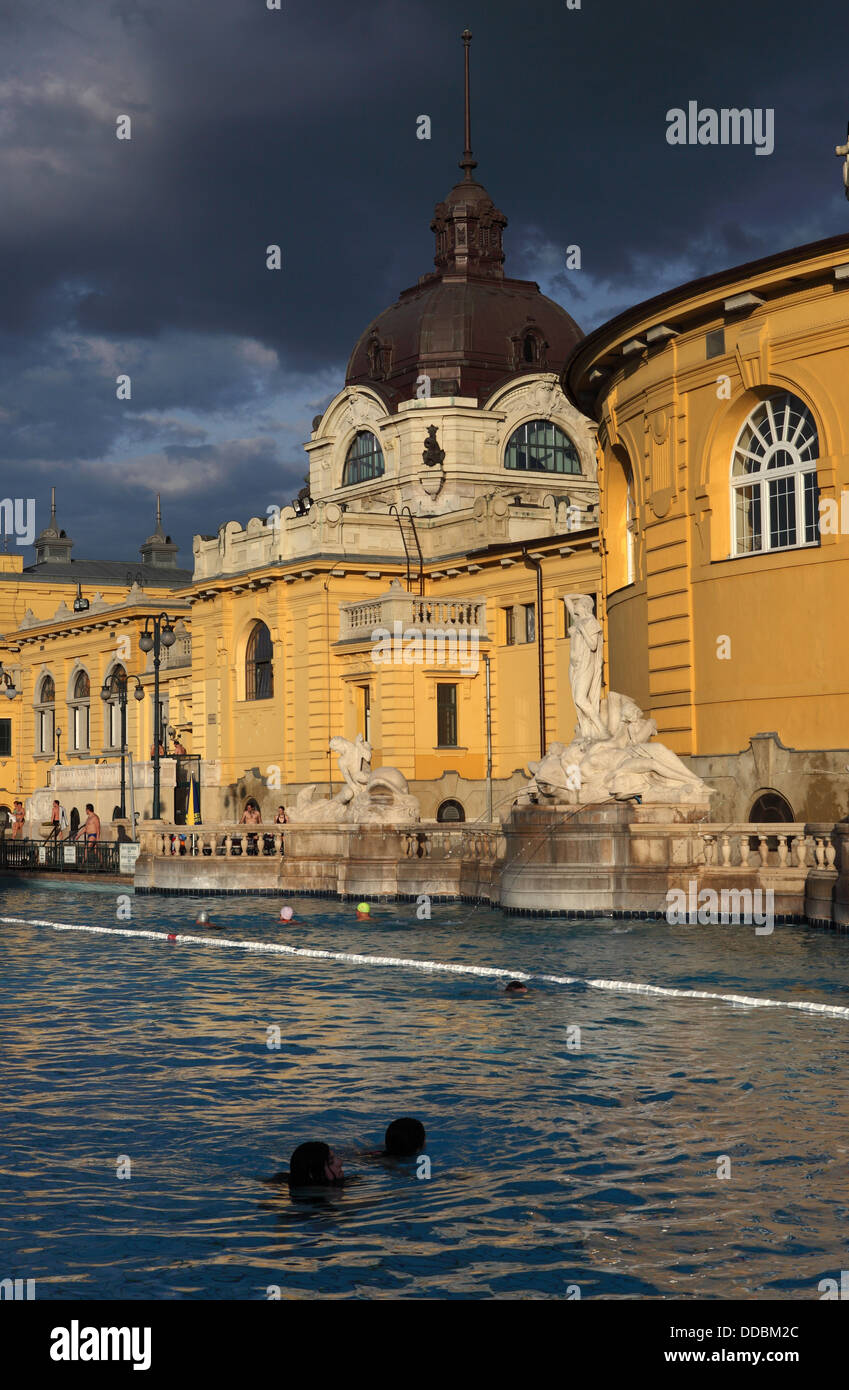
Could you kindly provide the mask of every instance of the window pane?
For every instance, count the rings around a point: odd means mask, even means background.
[[[273,697],[273,685],[272,646],[269,629],[264,623],[257,623],[251,634],[246,651],[246,700],[268,699]]]
[[[439,684],[437,688],[437,739],[438,745],[444,747],[457,746],[457,734],[456,685]]]
[[[343,474],[343,485],[351,485],[384,475],[384,456],[376,436],[369,431],[361,431],[357,435],[348,452]]]
[[[819,493],[816,472],[803,475],[804,518],[805,524],[805,543],[817,543],[819,539]]]
[[[535,641],[535,606],[532,604],[524,606],[525,628],[525,641],[531,643]]]
[[[505,454],[505,468],[526,471],[580,474],[581,470],[579,457],[572,441],[559,427],[549,421],[538,420],[526,423],[518,428],[510,438]]]
[[[10,756],[12,749],[11,733],[12,723],[11,719],[0,719],[0,756]]]
[[[761,525],[761,489],[759,485],[735,488],[735,509],[737,550],[738,554],[760,551],[762,546]]]
[[[794,476],[769,480],[770,547],[778,547],[796,544],[796,486]]]

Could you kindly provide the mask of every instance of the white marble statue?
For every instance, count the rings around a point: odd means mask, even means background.
[[[592,614],[592,601],[585,595],[569,595],[565,600],[573,617],[571,629],[570,681],[578,721],[571,744],[552,743],[543,759],[529,765],[531,776],[525,795],[542,804],[584,805],[637,797],[646,803],[707,804],[713,791],[662,743],[651,741],[658,728],[629,697],[612,691],[601,700],[602,628]]]
[[[371,770],[372,746],[359,733],[354,741],[338,736],[331,738],[328,751],[336,753],[338,765],[345,784],[334,798],[318,797],[315,783],[303,788],[297,797],[291,811],[290,820],[295,823],[303,821],[336,824],[344,823],[408,825],[417,823],[421,817],[419,802],[409,791],[405,776],[394,766]]]
[[[592,599],[585,594],[570,594],[565,596],[565,603],[571,619],[569,673],[573,699],[578,717],[578,731],[582,737],[602,736],[603,732],[599,717],[599,708],[602,678],[603,649],[602,644],[602,626],[594,615]]]

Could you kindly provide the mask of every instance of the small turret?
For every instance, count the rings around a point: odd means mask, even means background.
[[[155,530],[142,544],[140,551],[143,562],[152,566],[163,568],[175,568],[178,547],[164,531],[162,525],[160,495],[157,493],[156,522]]]
[[[37,536],[35,542],[36,564],[51,562],[70,564],[73,542],[58,525],[56,519],[55,486],[51,490],[51,517],[49,525]]]

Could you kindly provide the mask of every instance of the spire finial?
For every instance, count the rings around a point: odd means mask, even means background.
[[[470,86],[470,45],[473,35],[467,28],[462,35],[465,57],[465,145],[460,167],[465,170],[465,179],[472,182],[472,169],[477,168],[477,162],[473,157],[471,146]]]
[[[56,496],[55,498],[56,490],[54,485],[51,489],[51,526],[55,525],[56,507]]]
[[[157,492],[157,496],[156,517],[157,527],[161,527],[161,495]]]

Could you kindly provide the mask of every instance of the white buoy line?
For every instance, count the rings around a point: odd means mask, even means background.
[[[792,1001],[706,991],[657,986],[634,982],[532,973],[516,969],[467,965],[399,957],[342,952],[222,937],[213,937],[137,929],[61,923],[48,920],[0,916],[0,924],[46,927],[52,930],[161,941],[173,944],[201,945],[282,955],[299,958],[329,960],[351,964],[413,969],[432,973],[436,972],[499,979],[514,979],[564,985],[578,984],[602,991],[727,1003],[748,1008],[778,1008],[849,1019],[849,1007],[805,1001]]]

